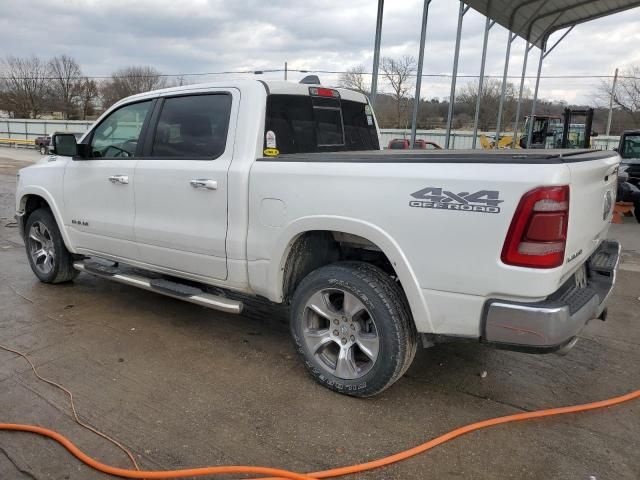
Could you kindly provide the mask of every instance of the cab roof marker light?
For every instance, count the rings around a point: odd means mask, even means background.
[[[338,91],[334,89],[319,87],[309,87],[309,93],[311,96],[330,97],[336,98],[340,98],[340,95]]]

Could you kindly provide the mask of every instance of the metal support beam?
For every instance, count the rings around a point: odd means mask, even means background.
[[[521,110],[521,106],[527,67],[528,57],[529,53],[534,46],[535,45],[531,43],[527,43],[525,49],[525,53],[523,63],[522,71],[522,75],[520,81],[519,95],[517,103],[515,120],[514,124],[513,133],[512,148],[516,148],[520,114]]]
[[[559,39],[555,42],[551,48],[545,48],[544,57],[545,58],[549,55],[566,36],[572,31],[575,26],[576,25],[572,25],[565,31]]]
[[[410,147],[412,150],[416,139],[417,125],[417,119],[421,93],[421,88],[423,68],[424,54],[428,15],[428,11],[431,0],[424,0],[422,23],[419,50],[416,84],[413,109],[412,122],[412,127],[410,141]]]
[[[372,73],[371,92],[369,102],[374,107],[376,98],[380,55],[382,26],[384,5],[384,0],[378,0],[378,4],[376,26],[373,63]]]
[[[610,131],[612,120],[612,114],[613,106],[618,75],[618,67],[615,70],[611,93],[610,96],[610,100],[609,111],[606,130],[606,135],[608,136],[610,135]]]
[[[472,148],[475,149],[477,144],[477,137],[481,100],[483,92],[486,57],[488,41],[489,31],[496,22],[487,17],[486,19],[484,32],[482,53],[479,79],[475,111],[472,144]]]
[[[506,90],[510,58],[511,46],[513,42],[517,37],[517,34],[508,31],[508,40],[506,50],[502,82],[501,89],[501,93],[498,112],[497,119],[495,136],[494,138],[496,147],[497,147],[500,137],[502,125],[502,118],[506,94]]]
[[[470,6],[465,6],[462,0],[460,3],[457,28],[453,68],[448,113],[445,141],[445,149],[449,148],[451,130],[453,117],[455,98],[455,94],[459,56],[461,37],[463,18],[465,14],[468,10]]]
[[[528,131],[527,134],[527,141],[526,146],[528,149],[531,148],[531,144],[534,125],[535,113],[537,97],[538,96],[540,79],[543,61],[545,57],[545,49],[541,49],[540,54],[537,73],[534,94],[533,98]]]
[[[527,148],[530,148],[535,120],[535,113],[536,103],[539,91],[539,86],[543,61],[558,45],[573,29],[576,26],[572,24],[550,48],[547,47],[548,34],[545,33],[543,41],[544,48],[540,50],[540,55],[536,80],[536,84],[532,104],[529,127],[527,134]]]

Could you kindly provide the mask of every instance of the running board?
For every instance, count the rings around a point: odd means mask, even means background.
[[[241,302],[206,293],[198,288],[162,279],[154,279],[127,272],[122,272],[117,268],[93,262],[78,261],[73,264],[74,269],[99,277],[107,279],[146,290],[162,294],[167,296],[224,312],[238,314],[242,312],[243,304]]]

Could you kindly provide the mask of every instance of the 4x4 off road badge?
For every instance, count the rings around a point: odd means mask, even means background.
[[[438,209],[462,211],[486,213],[499,213],[500,209],[499,204],[503,202],[499,197],[499,191],[487,190],[482,190],[475,192],[461,192],[457,193],[441,188],[431,187],[427,187],[410,195],[416,199],[409,202],[409,207]]]

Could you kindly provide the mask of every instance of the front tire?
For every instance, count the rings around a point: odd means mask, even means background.
[[[417,346],[417,334],[402,291],[389,275],[377,267],[361,262],[342,262],[319,268],[304,278],[294,294],[291,312],[291,331],[296,348],[311,376],[320,384],[336,392],[359,397],[373,396],[383,391],[399,379],[412,362]]]
[[[60,283],[72,280],[80,273],[73,266],[73,255],[67,250],[54,217],[49,209],[43,208],[36,210],[29,215],[25,224],[25,244],[27,256],[32,270],[41,282],[48,283]]]

